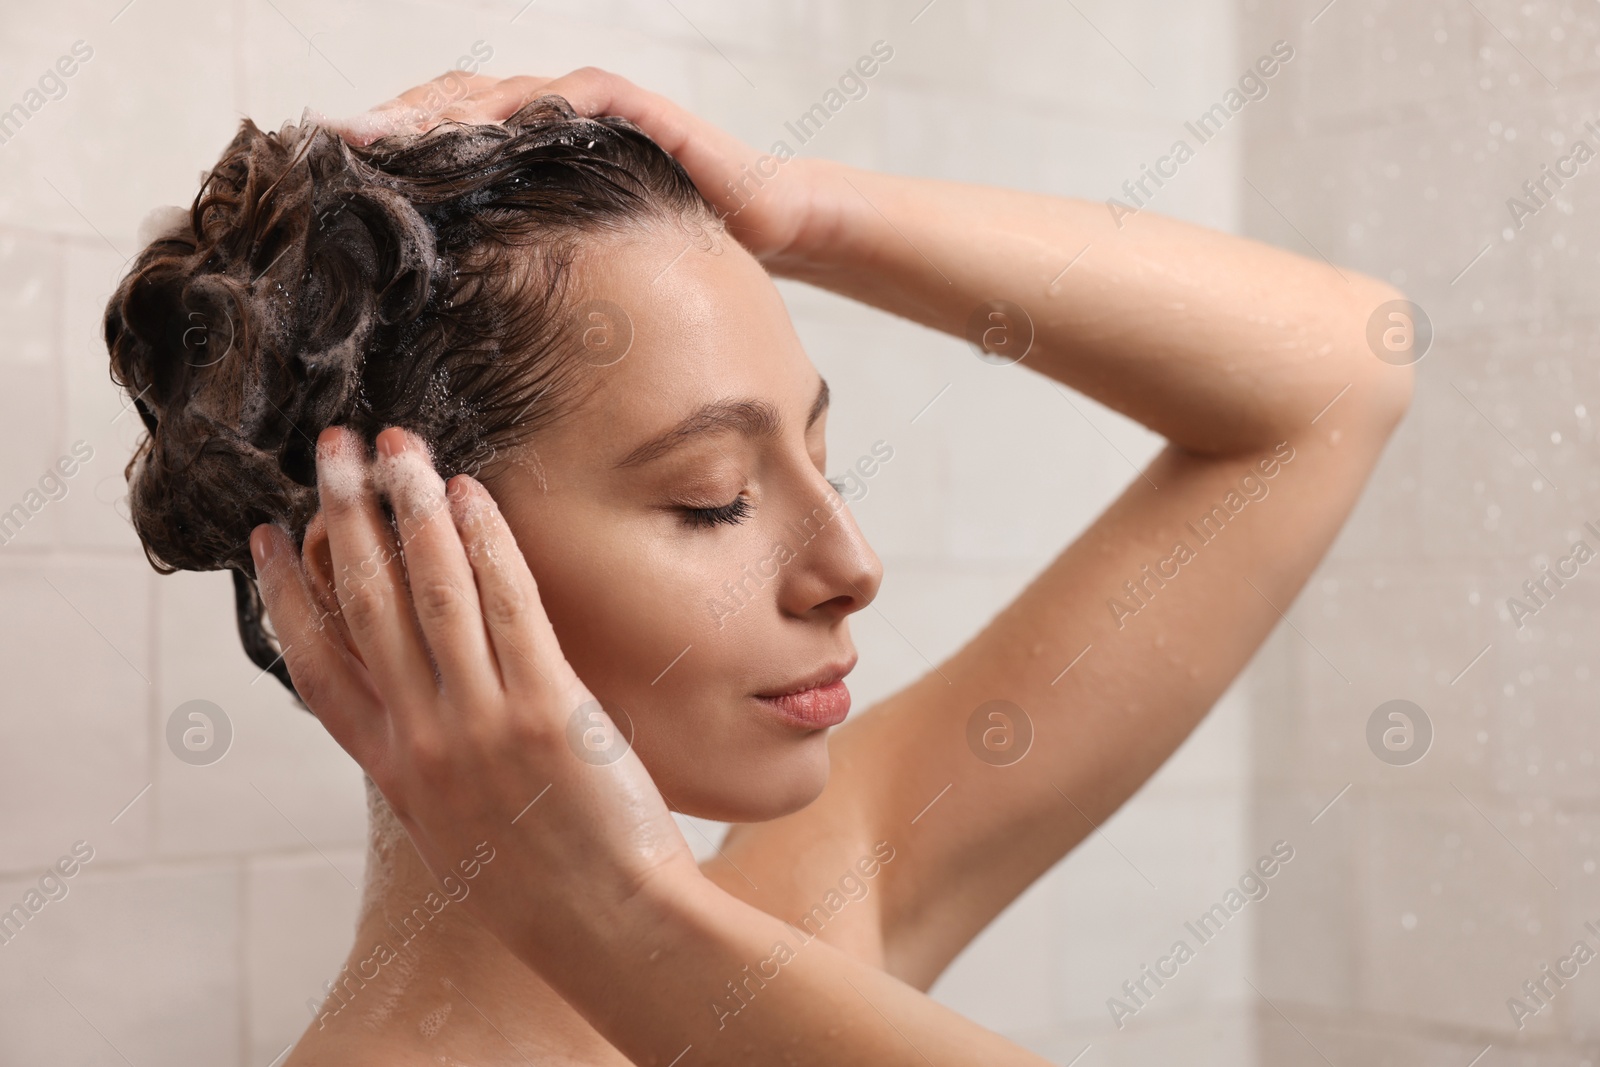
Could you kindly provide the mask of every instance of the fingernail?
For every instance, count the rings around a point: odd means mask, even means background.
[[[331,427],[318,438],[317,476],[319,491],[348,500],[359,496],[366,484],[366,468],[365,459],[351,434],[340,432]]]
[[[405,447],[405,437],[403,431],[395,427],[390,427],[381,432],[376,439],[377,450],[381,455],[392,457],[401,453]]]
[[[261,524],[253,529],[249,538],[249,542],[252,556],[258,568],[264,564],[268,551],[267,539],[269,524]]]

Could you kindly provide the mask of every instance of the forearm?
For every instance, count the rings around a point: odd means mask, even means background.
[[[672,877],[636,895],[615,913],[576,908],[569,920],[586,928],[572,933],[587,946],[582,955],[552,954],[531,944],[510,946],[633,1063],[666,1067],[690,1045],[694,1051],[683,1061],[716,1067],[765,1062],[834,1067],[925,1067],[929,1064],[1041,1065],[1047,1062],[961,1016],[891,976],[734,897],[707,880]]]
[[[1378,305],[1400,295],[1385,283],[1263,244],[1144,212],[1115,223],[1104,204],[998,188],[888,175],[815,160],[814,223],[802,244],[768,264],[779,275],[806,281],[951,334],[967,337],[972,316],[986,301],[1001,299],[1020,305],[1031,319],[1035,341],[1022,363],[1130,416],[1191,452],[1228,454],[1270,445],[1300,431],[1346,387],[1340,403],[1369,404],[1386,417],[1403,406],[1409,374],[1379,361],[1366,345],[1367,322]]]

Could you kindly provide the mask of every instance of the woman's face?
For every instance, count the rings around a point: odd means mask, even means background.
[[[874,599],[882,567],[825,475],[826,390],[798,340],[778,292],[761,266],[729,237],[695,241],[678,227],[656,226],[592,244],[574,268],[582,290],[573,304],[598,308],[585,372],[597,376],[593,392],[571,414],[511,453],[486,481],[519,541],[568,661],[632,742],[671,808],[725,821],[757,821],[794,811],[818,796],[828,775],[827,731],[794,723],[757,695],[785,693],[854,665],[847,617]]]

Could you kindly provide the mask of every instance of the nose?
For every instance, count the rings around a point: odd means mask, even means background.
[[[833,622],[865,608],[876,596],[882,581],[882,564],[850,514],[847,501],[818,474],[821,490],[810,493],[804,510],[790,524],[796,558],[789,569],[790,578],[780,592],[780,606],[785,613],[797,618],[822,616]]]

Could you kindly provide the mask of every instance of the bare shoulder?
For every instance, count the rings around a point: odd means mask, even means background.
[[[468,1002],[457,989],[450,1000],[422,1013],[403,1006],[377,1024],[370,1019],[338,1020],[323,1029],[312,1023],[280,1067],[503,1067],[630,1067],[630,1061],[597,1033],[563,1000],[532,996],[520,999],[520,1009],[509,1008],[510,1000],[497,1008],[479,996]],[[497,1016],[492,1022],[483,1012],[484,1008]]]

